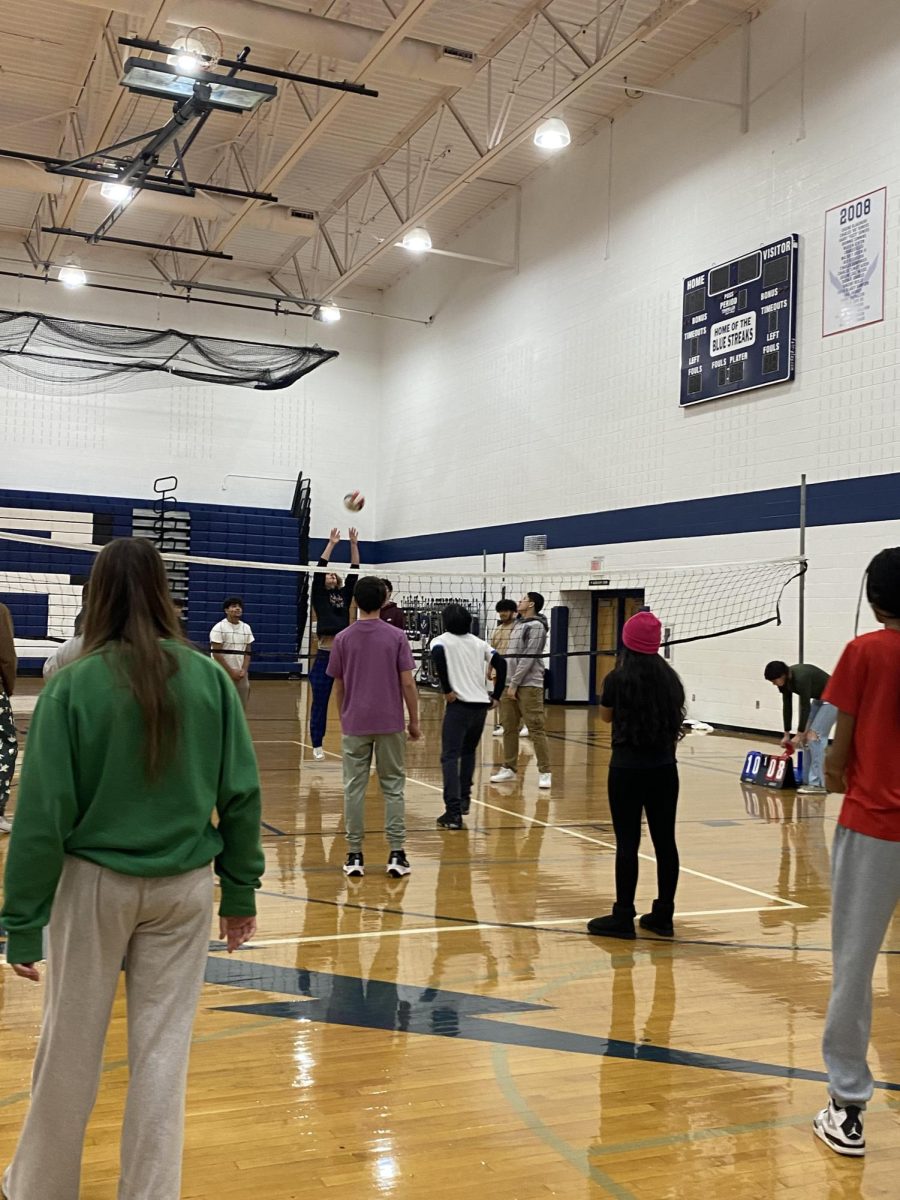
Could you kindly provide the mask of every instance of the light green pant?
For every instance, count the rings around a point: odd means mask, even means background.
[[[519,726],[524,722],[527,726],[535,753],[539,773],[549,773],[551,769],[548,743],[545,728],[543,689],[537,686],[518,687],[516,699],[511,698],[505,691],[500,704],[500,718],[504,731],[503,742],[504,766],[512,770],[517,770],[519,750]]]
[[[406,734],[402,733],[363,735],[342,735],[345,830],[350,852],[362,852],[365,827],[365,796],[374,752],[377,773],[385,803],[385,832],[391,850],[403,849],[405,840],[405,764]]]

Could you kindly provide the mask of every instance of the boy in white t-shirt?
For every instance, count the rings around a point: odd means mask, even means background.
[[[210,642],[212,655],[224,668],[235,683],[243,705],[246,710],[250,692],[249,667],[254,636],[250,626],[242,620],[243,610],[243,599],[235,596],[226,599],[222,605],[226,616],[210,630]]]
[[[442,612],[443,633],[431,643],[430,652],[447,703],[442,728],[442,751],[441,758],[445,811],[437,820],[438,826],[445,829],[463,829],[462,818],[469,811],[476,753],[488,710],[496,705],[506,683],[507,669],[505,659],[483,640],[471,634],[472,615],[462,604],[448,604]],[[489,669],[494,673],[493,696],[489,693],[487,680]]]

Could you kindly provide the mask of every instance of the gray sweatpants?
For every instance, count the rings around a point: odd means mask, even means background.
[[[214,880],[210,866],[170,877],[142,878],[123,875],[70,855],[65,861],[48,928],[47,978],[42,1029],[33,1071],[31,1105],[12,1161],[1,1184],[8,1200],[78,1200],[84,1135],[99,1087],[105,1039],[124,957],[126,964],[129,1081],[122,1133],[118,1200],[179,1200],[186,1082],[192,1028],[208,953]]]
[[[406,735],[403,731],[389,734],[342,735],[345,830],[350,852],[362,852],[365,827],[365,798],[373,755],[385,805],[385,833],[391,850],[403,849],[405,838],[405,769]]]
[[[841,1107],[851,1104],[864,1108],[873,1093],[873,1078],[866,1061],[872,1018],[872,983],[877,957],[896,906],[900,900],[900,843],[870,837],[838,825],[832,849],[832,935],[833,981],[824,1037],[823,1048],[832,1098]]]

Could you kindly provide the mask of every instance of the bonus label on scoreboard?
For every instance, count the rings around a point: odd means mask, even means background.
[[[792,380],[795,373],[795,353],[798,255],[799,237],[794,234],[733,260],[687,278],[684,282],[680,404],[684,406]]]

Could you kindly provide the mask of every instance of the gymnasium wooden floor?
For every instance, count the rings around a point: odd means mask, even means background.
[[[737,778],[747,741],[694,734],[683,744],[679,838],[683,863],[675,942],[644,937],[628,945],[587,937],[583,923],[610,904],[614,853],[604,785],[609,739],[590,711],[550,709],[554,788],[540,793],[529,743],[524,742],[522,783],[498,788],[487,783],[500,746],[486,735],[468,830],[439,832],[439,700],[424,699],[425,744],[410,746],[407,801],[409,880],[397,883],[385,877],[380,803],[371,799],[365,880],[344,879],[338,736],[332,726],[325,763],[314,762],[306,745],[305,686],[255,684],[249,713],[263,772],[266,866],[258,942],[231,959],[213,942],[195,1035],[189,1090],[183,1200],[247,1197],[280,1200],[335,1196],[436,1200],[488,1195],[494,1200],[694,1200],[900,1198],[900,918],[895,920],[878,967],[871,1065],[879,1083],[865,1126],[870,1151],[864,1161],[839,1159],[814,1139],[809,1124],[825,1096],[819,1043],[829,988],[829,848],[839,801],[811,802],[742,787]],[[40,989],[0,971],[0,1164],[8,1161],[23,1114],[40,1012]],[[124,1001],[116,1005],[102,1087],[85,1154],[82,1200],[114,1200],[117,1134],[126,1083]],[[653,898],[653,863],[643,863],[639,897]]]

